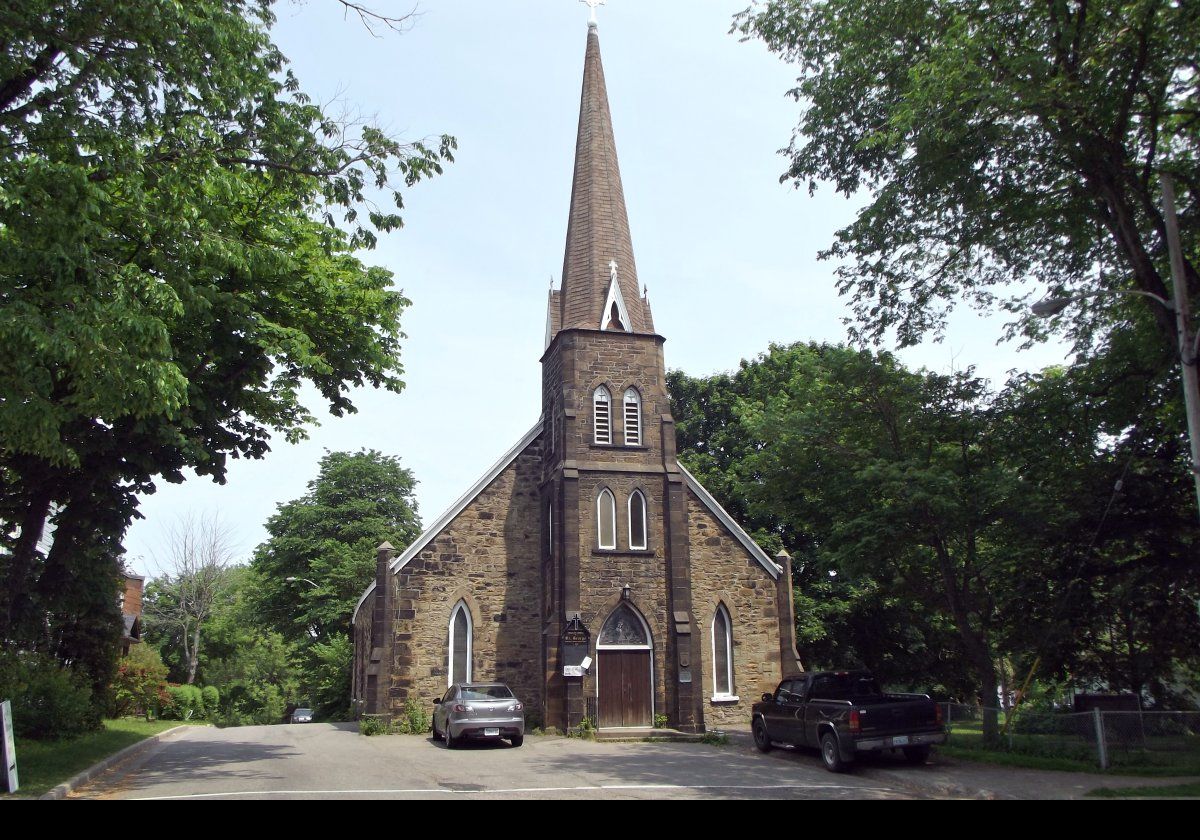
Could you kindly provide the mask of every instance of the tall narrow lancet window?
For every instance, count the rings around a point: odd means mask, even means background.
[[[609,490],[603,489],[597,498],[598,547],[602,549],[616,549],[616,529],[615,500],[613,495]]]
[[[472,678],[472,623],[469,610],[464,602],[460,601],[452,612],[449,625],[449,666],[447,670],[449,684],[470,682]]]
[[[629,547],[634,550],[647,548],[647,522],[646,499],[640,491],[634,491],[629,498]]]
[[[714,699],[729,698],[733,697],[733,677],[732,634],[730,617],[724,605],[720,604],[715,613],[712,626],[712,636],[714,679]]]
[[[640,396],[636,389],[630,388],[624,393],[624,440],[626,446],[637,446],[642,444],[641,419],[641,409]]]
[[[599,444],[612,444],[611,404],[612,399],[607,387],[599,386],[594,393],[594,443]]]

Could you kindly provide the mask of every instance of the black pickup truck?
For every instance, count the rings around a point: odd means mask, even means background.
[[[819,748],[825,767],[834,772],[845,771],[859,753],[901,748],[909,762],[922,763],[928,758],[932,745],[946,743],[946,734],[940,706],[925,695],[884,693],[872,675],[866,671],[804,673],[785,678],[773,694],[765,694],[752,710],[752,732],[757,749],[767,753],[775,743]]]

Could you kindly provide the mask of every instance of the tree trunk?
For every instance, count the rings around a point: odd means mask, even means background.
[[[187,684],[194,684],[198,663],[198,654],[200,643],[201,623],[198,619],[193,634],[191,648],[188,654]]]
[[[53,500],[54,490],[50,482],[41,482],[26,506],[19,528],[19,534],[10,558],[6,600],[3,625],[0,629],[0,637],[10,637],[21,620],[21,603],[28,588],[38,544],[42,537]]]

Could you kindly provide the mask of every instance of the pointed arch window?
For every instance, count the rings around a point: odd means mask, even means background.
[[[625,392],[623,401],[624,409],[624,441],[626,446],[638,446],[642,444],[641,414],[641,406],[640,395],[636,389],[630,388]]]
[[[473,628],[470,612],[465,602],[460,601],[452,611],[449,624],[448,661],[448,685],[471,682],[472,678]]]
[[[611,404],[612,399],[610,393],[604,385],[598,387],[594,393],[594,443],[599,444],[612,444]]]
[[[634,491],[629,498],[628,507],[629,537],[629,548],[633,550],[645,550],[648,544],[647,535],[647,507],[645,498],[641,491]]]
[[[598,545],[600,549],[616,549],[616,531],[615,500],[613,494],[607,489],[603,489],[597,497],[597,511]]]
[[[728,611],[723,603],[718,605],[712,624],[712,645],[714,680],[714,700],[734,699],[733,688],[733,656],[732,625]]]

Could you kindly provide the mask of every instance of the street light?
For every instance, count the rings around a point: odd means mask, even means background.
[[[1063,311],[1070,303],[1086,298],[1110,294],[1131,294],[1151,298],[1176,316],[1177,335],[1191,456],[1191,471],[1194,479],[1198,510],[1200,512],[1200,378],[1197,374],[1197,358],[1200,353],[1200,331],[1193,338],[1190,328],[1190,306],[1184,278],[1184,265],[1179,240],[1173,180],[1169,175],[1163,174],[1164,215],[1173,286],[1173,302],[1153,293],[1137,290],[1103,290],[1059,298],[1046,298],[1032,305],[1031,310],[1036,317],[1050,317]]]
[[[288,582],[295,582],[300,581],[305,582],[315,588],[320,588],[318,584],[313,581],[306,578],[294,577],[290,576],[284,579]]]

